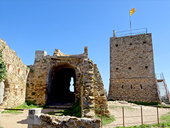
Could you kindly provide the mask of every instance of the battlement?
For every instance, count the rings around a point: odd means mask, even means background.
[[[47,56],[47,52],[45,51],[40,50],[36,50],[35,53],[35,61],[39,61],[41,57],[42,58],[44,57]]]

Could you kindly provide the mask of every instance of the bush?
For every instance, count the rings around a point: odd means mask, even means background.
[[[72,116],[81,117],[81,104],[80,99],[76,102],[75,102],[71,108],[67,109],[63,112],[63,115],[68,115]]]
[[[111,123],[111,122],[115,121],[115,119],[113,115],[111,115],[108,117],[103,115],[102,117],[102,125],[106,125]],[[96,114],[95,117],[96,118],[97,118],[101,119],[101,116]]]
[[[7,76],[6,74],[7,70],[6,69],[6,64],[1,60],[3,59],[2,54],[3,49],[1,49],[0,52],[0,82],[4,80]]]
[[[32,95],[35,95],[37,93],[33,92],[32,91]]]

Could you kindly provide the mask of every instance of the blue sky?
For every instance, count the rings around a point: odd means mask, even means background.
[[[148,33],[152,33],[152,37],[154,54],[155,72],[158,74],[163,72],[169,89],[170,89],[170,67],[169,69],[170,61],[170,1],[166,0],[0,0],[0,38],[4,39],[7,43],[17,54],[26,65],[32,65],[34,62],[35,54],[35,50],[46,50],[48,55],[53,55],[54,49],[60,49],[62,53],[71,54],[80,54],[84,52],[84,46],[88,46],[89,58],[93,60],[93,62],[97,64],[103,79],[105,89],[109,89],[110,68],[109,51],[109,41],[113,34],[113,30],[119,31],[130,30],[130,22],[129,13],[130,9],[135,8],[136,12],[132,16],[132,29],[147,28]]]

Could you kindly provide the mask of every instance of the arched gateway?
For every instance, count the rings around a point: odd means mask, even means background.
[[[80,99],[81,103],[81,108],[82,116],[89,117],[94,117],[94,112],[100,113],[100,107],[104,108],[104,114],[107,115],[109,114],[107,103],[107,99],[105,95],[104,87],[102,79],[96,64],[94,64],[92,60],[88,59],[88,50],[85,46],[83,54],[75,55],[70,55],[62,53],[59,49],[55,49],[53,56],[47,55],[46,51],[36,51],[34,65],[29,66],[30,71],[27,82],[27,89],[26,100],[29,101],[37,103],[35,104],[52,106],[61,105],[66,105],[70,104],[71,105],[79,99]],[[71,79],[73,81],[71,84]]]
[[[59,66],[53,66],[49,71],[47,77],[47,87],[46,100],[46,104],[49,105],[64,105],[71,104],[75,102],[75,97],[76,89],[75,91],[76,81],[76,76],[75,72],[76,72],[71,66],[67,65],[63,65]],[[73,91],[70,90],[71,84],[71,78],[73,78],[73,87],[74,85]]]

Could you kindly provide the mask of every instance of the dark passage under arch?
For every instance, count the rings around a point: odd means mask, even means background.
[[[70,103],[74,103],[75,101],[75,83],[76,79],[75,74],[75,70],[71,68],[63,68],[59,69],[56,67],[50,71],[50,72],[48,80],[49,81],[47,85],[47,103],[45,104],[50,105],[64,105]],[[74,89],[73,93],[70,89],[70,83],[72,77],[74,80],[73,87],[74,85]]]

